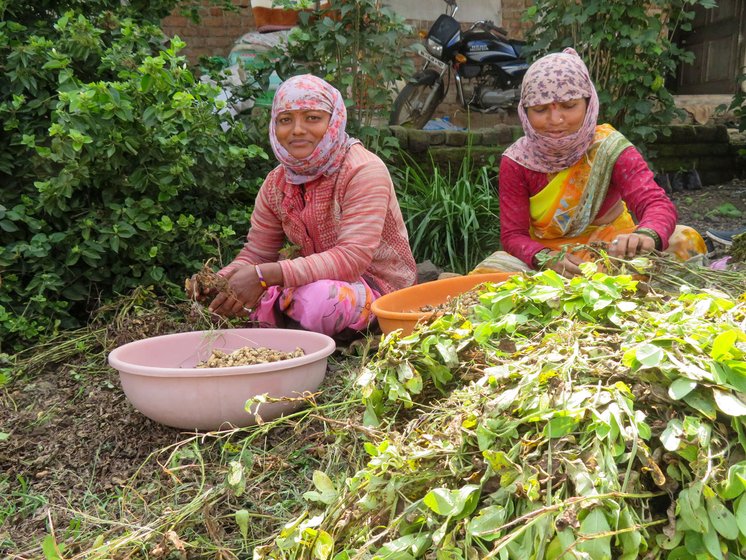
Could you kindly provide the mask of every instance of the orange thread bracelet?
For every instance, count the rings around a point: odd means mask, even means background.
[[[255,270],[260,283],[260,284],[264,290],[267,290],[269,286],[268,285],[258,265],[255,265]]]

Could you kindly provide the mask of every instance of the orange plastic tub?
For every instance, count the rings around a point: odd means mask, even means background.
[[[383,296],[373,302],[372,309],[384,334],[400,329],[405,336],[412,332],[418,321],[429,318],[433,312],[425,312],[415,311],[427,305],[437,306],[452,298],[468,291],[480,284],[485,282],[500,283],[517,273],[501,273],[479,274],[449,278],[428,282],[399,290]]]

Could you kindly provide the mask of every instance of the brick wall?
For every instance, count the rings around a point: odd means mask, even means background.
[[[502,0],[502,26],[507,30],[510,37],[523,40],[526,24],[521,20],[527,8],[533,4],[532,0]]]
[[[183,52],[192,64],[196,64],[200,56],[227,56],[232,48],[234,41],[244,34],[256,29],[250,5],[250,0],[232,0],[233,5],[237,7],[237,11],[225,11],[206,2],[201,14],[202,20],[199,24],[195,24],[185,17],[179,14],[178,6],[172,14],[162,20],[161,25],[164,32],[169,36],[177,35],[186,42],[187,46]]]

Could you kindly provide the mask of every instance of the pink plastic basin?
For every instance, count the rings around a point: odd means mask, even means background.
[[[159,336],[129,343],[115,349],[108,356],[109,364],[119,371],[122,387],[127,398],[144,415],[159,423],[178,428],[204,430],[249,426],[255,423],[254,406],[251,414],[245,410],[245,401],[262,393],[274,398],[295,397],[317,390],[325,376],[328,356],[336,349],[334,339],[322,334],[300,330],[247,328],[241,329],[198,331]],[[208,358],[215,348],[227,353],[245,347],[265,347],[289,353],[299,347],[305,351],[305,356],[272,363],[220,368],[194,368],[196,364]],[[263,420],[271,420],[300,408],[302,401],[260,404],[259,414]]]

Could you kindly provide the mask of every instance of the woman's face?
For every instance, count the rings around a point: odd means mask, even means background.
[[[331,114],[324,111],[318,110],[293,110],[280,113],[276,118],[275,125],[275,131],[278,142],[292,156],[297,159],[304,159],[311,155],[324,136],[329,125]]]
[[[566,101],[531,106],[526,108],[526,112],[529,122],[537,134],[552,138],[561,138],[577,132],[581,127],[585,118],[587,103],[585,97]]]

